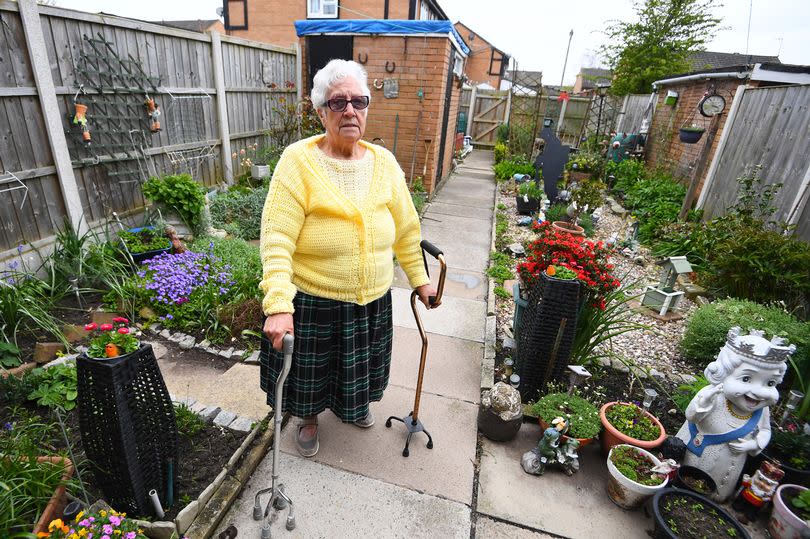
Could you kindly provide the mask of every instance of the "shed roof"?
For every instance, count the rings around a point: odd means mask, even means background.
[[[725,68],[734,66],[747,65],[758,63],[781,63],[778,56],[758,55],[709,51],[699,51],[689,54],[688,61],[693,71],[700,71],[713,68]]]
[[[395,35],[399,36],[416,35],[447,35],[458,51],[467,56],[471,50],[458,33],[450,21],[395,20],[387,19],[365,19],[361,20],[345,19],[315,20],[303,20],[295,21],[296,32],[299,37],[308,35],[341,34]]]

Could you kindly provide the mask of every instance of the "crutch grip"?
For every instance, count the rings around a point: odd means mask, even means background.
[[[283,336],[282,342],[282,350],[284,355],[288,355],[293,353],[294,341],[294,336],[288,333]]]
[[[439,256],[443,254],[442,250],[437,247],[428,241],[423,239],[420,244],[421,248],[433,257],[438,259]]]

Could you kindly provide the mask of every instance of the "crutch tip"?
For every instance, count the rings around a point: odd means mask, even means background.
[[[266,523],[263,527],[262,525],[260,538],[263,539],[271,539],[271,530],[270,525]]]
[[[288,516],[286,520],[286,528],[288,531],[292,531],[296,526],[295,516]]]
[[[263,514],[262,509],[260,505],[255,505],[253,509],[253,519],[258,521],[262,519]]]

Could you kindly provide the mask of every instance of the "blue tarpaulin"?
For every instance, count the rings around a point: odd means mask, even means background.
[[[343,33],[354,34],[368,34],[383,35],[388,34],[405,35],[436,34],[448,34],[464,55],[468,55],[471,52],[450,21],[399,20],[381,19],[353,20],[349,19],[321,19],[317,20],[303,20],[294,22],[298,37],[310,35]]]

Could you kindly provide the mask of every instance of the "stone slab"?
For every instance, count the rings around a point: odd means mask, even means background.
[[[423,222],[422,237],[437,246],[443,251],[448,268],[455,270],[464,270],[479,273],[484,273],[489,265],[490,247],[490,235],[489,231],[475,235],[466,230],[442,226],[432,226]]]
[[[467,504],[471,503],[477,436],[477,406],[460,401],[422,393],[419,418],[433,437],[434,449],[426,449],[427,436],[420,433],[413,436],[410,446],[410,455],[407,459],[401,456],[407,434],[403,423],[394,421],[391,428],[385,428],[385,421],[389,416],[404,417],[413,409],[414,390],[389,385],[381,402],[370,404],[376,420],[375,425],[364,430],[350,424],[343,424],[331,411],[319,415],[319,433],[320,449],[314,461],[419,491]],[[297,455],[294,440],[297,421],[291,421],[283,431],[281,449],[287,453]]]
[[[35,363],[40,364],[47,363],[57,358],[57,354],[65,351],[65,345],[60,342],[36,342],[34,348],[33,359]]]
[[[491,222],[484,221],[468,217],[441,215],[426,215],[421,222],[422,236],[441,248],[438,238],[435,242],[430,236],[440,236],[446,239],[444,243],[450,245],[455,244],[466,246],[471,243],[476,245],[482,242],[489,243],[491,231]],[[490,217],[491,211],[487,210],[485,214]]]
[[[280,477],[295,505],[297,527],[289,533],[285,528],[286,511],[280,511],[272,525],[273,537],[314,538],[367,537],[371,538],[404,537],[437,537],[452,539],[468,539],[470,535],[470,509],[463,504],[417,492],[299,457],[282,453],[280,457]],[[232,524],[239,530],[239,537],[259,537],[262,522],[252,520],[253,498],[259,489],[271,486],[272,455],[268,454],[216,530],[214,538]],[[261,502],[268,503],[265,496]]]
[[[475,207],[479,207],[486,211],[491,211],[493,201],[495,192],[495,182],[481,181],[481,178],[476,179],[459,177],[441,190],[436,198],[438,200],[448,200],[452,199],[454,203],[467,204]]]
[[[416,307],[426,332],[480,342],[484,342],[486,313],[486,302],[444,296],[439,307],[428,311],[419,301]],[[416,323],[410,303],[410,290],[399,288],[392,288],[393,307],[393,325],[416,329]]]
[[[248,432],[252,429],[252,425],[256,422],[250,418],[242,417],[238,417],[231,423],[227,426],[232,430],[243,432]]]
[[[207,422],[212,422],[214,418],[218,415],[221,410],[221,408],[217,406],[207,406],[199,412],[200,417]]]
[[[485,274],[481,272],[463,270],[448,266],[446,275],[444,293],[447,296],[484,301],[487,299],[487,278]],[[403,288],[410,288],[410,285],[404,272],[400,266],[395,267],[393,286]],[[437,283],[439,272],[439,265],[428,263],[429,273],[434,283]]]
[[[213,423],[218,426],[227,427],[236,419],[236,415],[232,412],[228,411],[220,411],[220,413],[214,418]]]
[[[625,511],[612,503],[606,493],[608,472],[598,444],[591,444],[580,451],[581,470],[570,478],[557,469],[551,469],[542,476],[535,476],[525,473],[520,464],[521,455],[535,446],[542,433],[539,425],[524,423],[516,438],[508,443],[498,443],[482,438],[483,445],[479,477],[477,510],[481,513],[559,536],[576,538],[595,537],[610,539],[648,539],[647,530],[653,527],[652,519],[646,519],[642,511]]]
[[[488,222],[491,222],[491,212],[482,212],[480,208],[472,207],[468,205],[454,203],[447,201],[436,200],[432,202],[429,210],[432,217],[439,215],[457,216],[464,217],[469,217]]]
[[[423,392],[475,403],[479,401],[479,386],[480,367],[484,346],[480,343],[433,334],[428,334],[428,350],[423,383]],[[394,333],[390,384],[410,389],[415,389],[420,358],[422,342],[417,330],[395,326]]]
[[[515,526],[510,524],[493,520],[480,515],[477,519],[475,528],[476,530],[475,535],[476,539],[534,539],[551,538],[555,537],[545,533]]]

